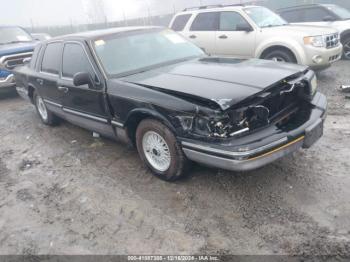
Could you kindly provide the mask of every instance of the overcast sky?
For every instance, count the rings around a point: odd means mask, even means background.
[[[238,2],[241,0],[7,0],[9,1],[1,0],[1,7],[0,24],[13,25],[30,26],[61,25],[101,22],[105,20],[112,21],[123,20],[125,15],[126,19],[141,17],[146,17],[150,14],[151,15],[167,14],[181,10],[185,7],[219,3],[229,3]]]

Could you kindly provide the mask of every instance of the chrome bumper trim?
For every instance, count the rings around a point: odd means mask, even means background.
[[[15,84],[14,76],[15,75],[12,74],[8,75],[5,79],[1,80],[0,81],[0,88],[4,88],[14,86]]]
[[[296,151],[302,147],[304,142],[304,137],[302,137],[296,140],[295,140],[290,143],[273,150],[262,155],[251,159],[243,160],[237,160],[224,158],[217,156],[211,155],[185,148],[183,150],[187,158],[191,160],[205,165],[223,169],[233,171],[248,171],[256,169],[266,165],[280,158],[290,154]]]
[[[212,147],[204,146],[187,142],[182,142],[182,146],[189,150],[191,149],[204,151],[210,153],[219,154],[224,156],[233,157],[246,157],[257,154],[264,151],[282,144],[288,141],[288,140],[287,136],[283,138],[278,140],[264,146],[251,150],[239,152],[235,152],[218,149]]]

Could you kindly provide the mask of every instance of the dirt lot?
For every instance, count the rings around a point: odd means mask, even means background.
[[[106,139],[94,139],[89,132],[66,123],[54,128],[45,127],[39,120],[32,106],[18,98],[7,98],[0,100],[0,254],[231,254],[350,254],[350,102],[336,89],[341,83],[350,84],[350,62],[341,61],[335,66],[319,75],[321,91],[329,97],[329,114],[324,137],[310,150],[302,151],[256,171],[247,173],[233,173],[195,165],[189,178],[173,184],[161,181],[153,177],[143,166],[134,150]]]

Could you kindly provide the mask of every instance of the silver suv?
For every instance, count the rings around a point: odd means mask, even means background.
[[[279,14],[286,20],[291,23],[294,23],[307,25],[328,26],[336,29],[340,32],[341,36],[341,42],[344,48],[344,59],[350,59],[350,11],[342,7],[332,4],[314,4],[312,5],[305,5],[286,8],[278,10]]]
[[[339,34],[337,30],[331,28],[314,26],[290,25],[278,15],[265,7],[257,6],[234,6],[209,6],[187,9],[182,12],[175,15],[170,24],[170,28],[180,33],[210,54],[224,56],[232,56],[242,58],[256,58],[269,59],[277,61],[295,63],[307,65],[316,70],[324,69],[328,67],[333,63],[341,58],[343,48],[339,40]]]

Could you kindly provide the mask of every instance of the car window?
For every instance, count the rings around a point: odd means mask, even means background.
[[[237,25],[246,24],[247,24],[247,21],[239,14],[235,12],[221,12],[220,15],[220,31],[236,31],[237,27]]]
[[[217,31],[219,27],[219,12],[204,12],[206,13],[201,13],[197,15],[190,29],[190,31]]]
[[[283,18],[287,21],[291,23],[304,22],[305,22],[305,20],[304,15],[305,11],[301,9],[297,10],[285,11],[281,13],[282,18]]]
[[[33,41],[33,40],[32,36],[23,29],[19,27],[3,27],[1,28],[0,29],[0,44],[8,44],[15,43],[28,42]]]
[[[326,5],[322,5],[324,6],[332,13],[336,15],[334,16],[338,16],[334,18],[339,19],[346,20],[350,20],[350,11],[342,7],[336,5],[328,4]]]
[[[107,36],[103,39],[99,39],[94,42],[94,48],[104,68],[109,76],[118,76],[131,74],[140,71],[149,70],[149,68],[154,68],[161,67],[165,64],[174,64],[186,60],[197,58],[204,56],[203,51],[192,43],[188,41],[180,35],[169,29],[155,29],[142,32],[137,32],[124,35],[117,35]]]
[[[188,14],[184,15],[180,15],[176,17],[172,25],[171,29],[173,29],[175,31],[182,31],[185,27],[187,23],[192,15],[191,14]]]
[[[331,15],[328,11],[323,8],[317,7],[315,8],[311,8],[305,9],[305,15],[304,22],[318,22],[323,21],[324,18]]]
[[[38,57],[40,53],[42,46],[41,44],[38,44],[35,48],[32,56],[30,64],[30,68],[34,69],[35,70],[37,69],[37,65]]]
[[[62,49],[62,43],[52,43],[47,45],[42,62],[41,69],[42,72],[44,72],[59,75],[60,69]]]
[[[92,78],[96,80],[96,76],[93,69],[91,64],[83,48],[80,44],[68,43],[66,43],[64,47],[63,55],[62,70],[62,76],[66,78],[73,78],[74,75],[79,72],[90,73]]]

